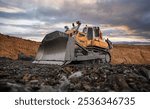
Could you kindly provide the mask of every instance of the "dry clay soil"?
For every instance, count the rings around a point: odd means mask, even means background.
[[[112,59],[111,63],[114,64],[150,64],[150,45],[114,45],[114,48],[110,51],[111,53]],[[0,34],[0,57],[7,57],[11,59],[18,59],[18,54],[21,53],[25,54],[27,56],[33,56],[35,57],[37,51],[40,43],[28,40],[20,39],[21,38],[12,37]]]

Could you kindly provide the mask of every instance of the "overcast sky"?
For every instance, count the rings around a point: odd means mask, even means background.
[[[57,30],[64,31],[64,26],[66,25],[71,26],[71,23],[80,20],[83,24],[83,26],[87,24],[92,25],[100,26],[103,33],[104,37],[109,37],[113,41],[133,41],[150,42],[150,0],[0,0],[0,32],[4,34],[12,35],[28,39],[36,40],[41,41],[47,32],[48,33]]]

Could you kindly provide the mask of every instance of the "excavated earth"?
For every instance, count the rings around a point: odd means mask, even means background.
[[[33,64],[32,61],[13,60],[6,58],[0,58],[0,91],[38,91],[42,92],[43,91],[49,91],[47,92],[54,91],[70,91],[68,92],[77,91],[93,91],[97,91],[101,92],[105,91],[109,92],[110,91],[120,91],[150,91],[150,65],[135,65],[129,64],[131,65],[123,64],[113,65],[109,64],[89,65],[85,65],[81,64],[75,65],[60,66],[56,65],[45,65]]]

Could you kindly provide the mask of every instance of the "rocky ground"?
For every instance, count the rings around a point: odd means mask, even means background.
[[[69,65],[65,66],[51,65],[46,65],[32,64],[32,61],[14,60],[13,60],[6,58],[0,58],[0,91],[41,91],[39,92],[46,91],[79,91],[99,91],[97,92],[106,91],[106,92],[113,91],[146,91],[150,91],[150,65],[134,65],[130,64],[106,65],[101,64],[99,65]]]

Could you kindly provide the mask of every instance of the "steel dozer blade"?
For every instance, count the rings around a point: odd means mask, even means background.
[[[71,45],[75,45],[74,44],[65,33],[59,31],[55,31],[55,32],[50,33],[46,35],[41,44],[39,48],[34,62],[32,63],[48,64],[55,64],[62,65],[68,61],[69,63],[70,59],[71,58],[69,58],[71,54],[70,55],[71,51]],[[73,50],[72,53],[74,52]]]

